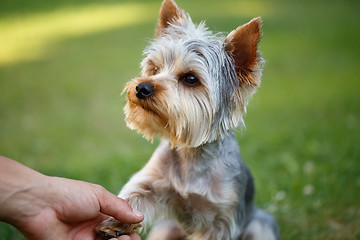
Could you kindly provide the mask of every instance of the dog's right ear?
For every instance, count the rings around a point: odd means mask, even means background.
[[[177,24],[178,20],[181,19],[185,18],[185,12],[184,10],[179,8],[173,0],[164,0],[160,9],[159,17],[159,21],[157,26],[156,29],[156,36],[158,37],[162,35],[163,34],[165,29],[171,24]]]
[[[258,72],[261,64],[261,57],[258,51],[258,44],[262,34],[261,29],[262,19],[259,17],[253,19],[249,22],[239,27],[235,30],[230,33],[225,40],[225,47],[227,52],[233,57],[236,71],[240,82],[248,85],[257,86],[259,85],[260,81],[259,75],[254,73]]]

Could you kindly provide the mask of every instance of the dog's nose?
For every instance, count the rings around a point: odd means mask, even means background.
[[[148,83],[139,83],[136,87],[136,96],[140,99],[144,99],[152,95],[153,95],[154,91],[154,86]]]

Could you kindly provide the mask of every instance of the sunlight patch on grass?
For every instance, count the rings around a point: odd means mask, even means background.
[[[41,57],[52,43],[66,38],[82,36],[83,35],[143,22],[148,20],[156,14],[148,10],[155,9],[147,4],[142,4],[128,3],[126,4],[104,5],[92,5],[81,8],[63,9],[48,13],[34,14],[18,18],[0,20],[0,65],[12,64],[24,60],[31,60]]]
[[[0,19],[0,66],[12,64],[27,60],[35,60],[40,58],[46,54],[53,44],[67,38],[76,37],[117,28],[154,20],[155,21],[160,4],[158,3],[120,3],[107,5],[94,4],[83,7],[69,8],[64,8],[51,12],[37,13],[21,16],[17,15],[11,18]],[[262,2],[254,1],[243,1],[240,3],[228,3],[223,6],[227,13],[227,16],[244,17],[268,16],[270,11]],[[204,12],[203,10],[200,15],[212,16],[223,15],[223,12],[220,12],[216,9],[208,9]],[[197,12],[198,8],[195,7],[194,11]]]

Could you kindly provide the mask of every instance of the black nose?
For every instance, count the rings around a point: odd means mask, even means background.
[[[154,89],[153,85],[152,85],[148,83],[139,83],[136,87],[136,96],[140,99],[144,99],[150,96],[154,93]]]

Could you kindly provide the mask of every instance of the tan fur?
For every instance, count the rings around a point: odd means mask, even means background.
[[[178,8],[175,2],[171,0],[168,0],[163,2],[160,11],[159,16],[159,20],[158,25],[156,29],[156,36],[159,36],[163,34],[163,30],[167,28],[170,24],[175,23],[175,25],[178,19],[184,18],[185,14],[183,10]]]
[[[103,225],[100,225],[96,227],[95,231],[99,233],[104,233],[108,235],[110,237],[112,236],[117,237],[117,235],[116,233],[118,229],[121,229],[118,236],[123,235],[129,235],[137,231],[141,228],[141,224],[128,224],[122,223],[112,218],[110,218],[105,220]]]
[[[152,70],[145,70],[144,77],[135,79],[126,85],[124,92],[127,92],[127,98],[128,102],[125,107],[126,121],[130,128],[136,129],[144,135],[147,139],[151,139],[158,134],[162,137],[170,139],[173,146],[183,144],[187,144],[187,139],[194,139],[194,137],[183,134],[184,128],[179,121],[182,117],[177,114],[184,113],[196,113],[191,110],[194,105],[183,100],[195,97],[201,102],[205,103],[209,102],[208,95],[205,88],[200,84],[191,91],[187,91],[187,86],[179,86],[178,77],[184,74],[191,72],[179,59],[172,69],[166,69],[163,74],[148,76],[148,74]],[[152,83],[156,92],[152,98],[141,102],[135,95],[135,88],[140,83]],[[153,69],[153,64],[148,64],[146,69]],[[172,111],[176,105],[180,108],[175,111]],[[151,119],[151,121],[144,121],[144,119]],[[175,99],[173,96],[182,96]],[[195,124],[195,115],[192,120]],[[181,110],[183,109],[190,109],[188,110]]]
[[[260,82],[260,80],[257,76],[252,74],[259,66],[260,53],[256,50],[261,37],[261,32],[260,30],[262,22],[261,18],[257,17],[259,18],[255,18],[248,23],[241,26],[229,34],[225,41],[227,45],[226,44],[226,49],[231,53],[234,59],[235,63],[235,68],[238,74],[239,80],[243,83],[258,86]]]
[[[136,128],[143,133],[146,138],[151,139],[157,134],[162,133],[167,136],[167,131],[164,130],[168,121],[167,117],[166,106],[155,106],[151,103],[153,102],[139,101],[135,95],[135,91],[136,85],[142,82],[150,82],[154,83],[155,90],[158,92],[159,102],[163,102],[161,100],[162,92],[166,90],[160,85],[155,83],[147,78],[139,78],[127,84],[124,91],[127,91],[127,96],[128,102],[124,109],[126,116],[126,120],[129,124],[129,127],[134,129]],[[151,119],[151,121],[144,121],[144,119]]]

